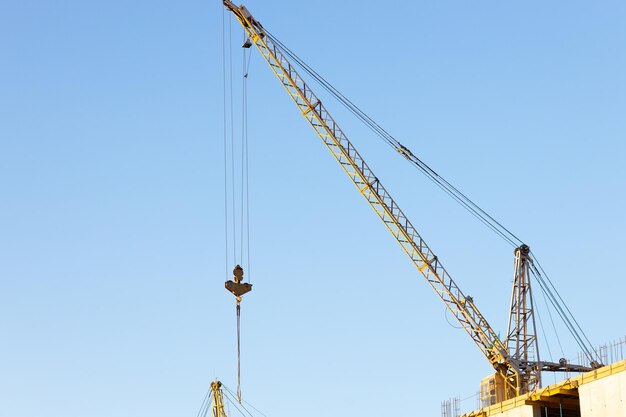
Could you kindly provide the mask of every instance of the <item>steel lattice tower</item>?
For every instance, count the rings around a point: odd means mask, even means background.
[[[526,244],[515,249],[515,255],[514,276],[506,343],[511,360],[518,364],[520,372],[520,394],[532,391],[541,386],[541,367],[534,314],[533,301],[530,279],[530,266],[532,262],[530,258],[530,249]]]

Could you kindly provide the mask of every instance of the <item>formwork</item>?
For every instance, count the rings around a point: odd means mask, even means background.
[[[626,417],[626,360],[615,363],[565,380],[509,400],[462,415],[461,417]]]

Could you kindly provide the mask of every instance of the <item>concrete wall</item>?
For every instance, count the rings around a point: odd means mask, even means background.
[[[530,405],[523,405],[501,413],[493,414],[489,417],[537,417],[537,415],[534,411],[534,407]]]
[[[621,372],[614,375],[581,385],[578,389],[580,400],[581,417],[626,417],[626,372]]]

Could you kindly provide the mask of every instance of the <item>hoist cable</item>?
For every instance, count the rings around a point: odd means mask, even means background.
[[[249,417],[254,417],[253,413],[252,413],[247,409],[243,403],[247,404],[259,413],[265,417],[267,417],[266,415],[261,412],[249,403],[246,401],[242,401],[244,402],[239,402],[238,404],[234,404],[235,406],[240,407],[246,412]],[[227,396],[231,397],[235,397],[231,390],[227,387],[224,386]]]
[[[232,416],[231,411],[231,402],[227,397],[226,400],[224,403],[227,412],[227,416]]]
[[[561,356],[563,357],[565,356],[563,347],[560,338],[556,329],[556,327],[550,308],[549,308],[547,299],[545,291],[541,287],[541,292],[543,296],[546,307],[551,323],[554,332],[561,352]]]
[[[271,40],[275,43],[282,52],[296,62],[299,66],[354,115],[390,146],[404,155],[407,160],[449,195],[464,208],[502,238],[515,248],[524,242],[490,215],[463,193],[451,184],[409,150],[344,95],[273,35],[266,31]]]
[[[237,264],[236,239],[237,241],[236,224],[235,183],[235,159],[234,116],[233,84],[233,74],[232,39],[232,17],[229,13],[229,75],[230,97],[230,130],[231,148],[231,164],[232,212],[233,242],[234,263]]]
[[[514,247],[521,245],[522,241],[460,191],[452,185],[416,156],[378,124],[314,70],[280,41],[268,32],[268,35],[274,43],[327,91],[341,103],[354,115],[395,150],[403,150],[409,153],[404,156],[425,175],[464,208],[490,229]]]
[[[237,326],[237,399],[241,404],[241,359],[240,336],[240,300],[238,299],[236,304]]]
[[[547,298],[550,302],[570,333],[571,333],[574,338],[576,342],[582,350],[587,351],[585,344],[582,338],[578,333],[572,323],[572,320],[567,315],[565,311],[561,307],[556,296],[554,294],[550,289],[542,276],[534,271],[535,278],[539,284],[542,291]],[[557,333],[557,338],[562,352],[562,347],[560,344],[560,340]]]
[[[469,399],[475,398],[480,395],[480,392],[478,392],[474,394],[466,397],[462,399],[459,399],[459,402],[463,402]]]
[[[531,256],[536,263],[538,267],[541,271],[561,302],[569,314],[579,330],[581,332],[590,348],[592,345],[591,343],[582,329],[582,328],[578,322],[573,315],[571,311],[565,303],[555,286],[549,278],[547,274],[541,265],[532,252],[531,251]]]
[[[511,232],[499,222],[481,208],[468,197],[442,177],[426,164],[417,157],[407,150],[409,149],[402,147],[409,152],[410,160],[413,164],[419,168],[431,178],[436,178],[438,183],[442,184],[442,188],[448,190],[457,197],[457,201],[463,205],[468,211],[480,220],[489,225],[492,230],[497,233],[514,247],[519,247],[524,242]]]
[[[252,284],[251,264],[250,245],[250,216],[249,183],[249,159],[248,144],[247,125],[246,121],[246,147],[245,151],[246,167],[246,175],[245,179],[246,183],[246,231],[247,253],[247,261],[248,281]]]
[[[245,48],[242,48],[242,82],[241,119],[241,202],[240,225],[240,250],[242,262],[244,258],[244,222],[245,206],[246,206],[244,198],[245,192],[245,183],[244,179],[245,171],[245,144],[246,136],[245,138],[246,130],[246,79],[245,75],[246,61],[246,52]],[[244,38],[245,36],[245,30],[244,32]]]
[[[211,391],[212,391],[211,387],[210,386],[207,392],[208,393],[206,393],[199,411],[198,412],[197,417],[205,417],[208,411],[209,406],[210,402],[209,400]]]
[[[484,224],[514,247],[518,246],[523,242],[505,228],[477,205],[470,199],[453,186],[426,164],[414,155],[403,145],[389,134],[344,96],[299,58],[290,51],[285,53],[301,65],[301,67],[354,114],[389,145],[396,150],[403,150],[406,158],[425,175],[445,192]]]
[[[448,319],[448,313],[449,309],[446,305],[444,308],[444,317],[446,321],[450,326],[451,327],[455,329],[463,329],[463,327],[461,326],[456,326],[451,323]]]
[[[233,398],[234,396],[230,390],[226,389],[224,392],[224,398],[233,405],[233,406],[242,416],[247,417],[254,417],[254,416],[250,411],[245,408],[242,403],[237,401]],[[245,413],[241,410],[244,409]]]
[[[224,391],[223,393],[224,395],[223,396],[227,404],[231,405],[244,417],[248,417],[245,413],[241,411],[241,410],[238,406],[236,401],[233,401],[233,399],[231,399],[231,395],[228,392]]]
[[[539,263],[531,252],[531,256],[536,265],[531,263],[534,274],[543,290],[547,295],[555,309],[570,332],[574,337],[582,350],[590,361],[599,360],[598,355],[590,341],[578,322],[573,315],[571,311],[565,303],[558,291]]]
[[[591,362],[595,360],[589,348],[585,342],[586,337],[581,336],[572,322],[574,320],[570,313],[569,317],[559,302],[559,300],[550,289],[544,278],[539,272],[535,265],[531,264],[535,276],[545,294],[547,295],[550,302],[557,312],[565,325],[574,338],[576,342]]]
[[[403,155],[411,164],[417,168],[465,209],[494,232],[514,247],[522,245],[523,241],[459,190],[441,176],[390,134],[350,100],[346,97],[277,38],[265,30],[268,37],[281,52],[291,59],[358,119],[387,144]],[[531,254],[538,268],[534,267],[534,272],[537,277],[544,295],[546,295],[577,343],[591,359],[590,348],[591,344],[562,298],[535,257]],[[539,272],[539,268],[542,272],[543,277]]]
[[[252,284],[250,245],[250,205],[249,166],[249,153],[248,146],[249,148],[248,129],[248,118],[247,99],[248,95],[247,78],[247,72],[246,74],[246,81],[245,98],[246,102],[245,125],[245,160],[246,172],[245,176],[246,190],[246,231],[247,253],[247,259],[248,281]]]
[[[349,110],[357,117],[366,124],[393,148],[395,149],[396,145],[393,141],[394,139],[389,135],[377,124],[348,99],[314,70],[278,39],[272,35],[266,30],[266,32],[272,41],[272,42],[276,44],[283,53],[291,58],[326,90],[336,98]]]
[[[245,400],[241,400],[244,401],[242,402],[249,406],[253,409],[258,413],[264,417],[268,417],[268,416],[252,405],[252,404]]]
[[[228,173],[227,166],[228,168],[227,157],[228,152],[227,149],[227,103],[226,99],[227,95],[226,90],[226,50],[225,27],[225,9],[223,9],[222,30],[222,52],[223,74],[223,135],[224,157],[224,219],[225,241],[225,276],[228,276],[228,272],[229,256],[228,252],[229,244],[228,239],[229,235],[228,224]]]
[[[512,240],[504,233],[482,216],[465,201],[456,194],[450,190],[444,185],[435,177],[428,175],[425,176],[434,183],[459,204],[468,211],[482,223],[503,239],[508,242],[511,246],[516,247],[520,244]]]
[[[242,405],[238,400],[236,397],[236,393],[234,392],[224,384],[222,384],[223,391],[224,397],[225,397],[227,401],[232,401],[233,406],[238,408],[239,412],[245,415],[241,410],[242,406]]]
[[[242,84],[243,82],[242,90],[243,96],[242,103],[242,121],[243,123],[242,134],[242,223],[241,227],[242,233],[242,263],[244,258],[243,252],[244,212],[245,210],[246,254],[248,277],[249,282],[251,283],[250,248],[250,221],[249,178],[249,159],[248,116],[248,78],[250,62],[251,58],[249,49],[243,48]],[[243,31],[244,39],[246,36],[245,31]],[[246,57],[246,51],[248,51],[248,57]]]
[[[542,277],[535,275],[540,286],[545,295],[547,296],[551,304],[555,309],[561,318],[567,328],[570,332],[581,349],[586,350],[585,346],[580,337],[572,326],[571,322],[562,309],[559,305],[556,298],[549,289],[544,281]]]
[[[548,338],[547,337],[539,309],[537,309],[534,303],[533,301],[534,310],[537,314],[538,319],[541,331],[542,334],[547,348],[550,360],[553,361],[554,357],[551,351],[549,342],[548,344],[547,342]],[[537,345],[539,344],[537,339]]]

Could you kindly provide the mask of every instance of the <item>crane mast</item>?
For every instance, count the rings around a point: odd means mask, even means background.
[[[509,314],[508,329],[506,343],[509,353],[509,360],[516,366],[519,371],[520,394],[533,391],[541,387],[541,371],[560,372],[587,372],[599,367],[599,363],[593,363],[589,366],[570,364],[562,357],[558,363],[540,360],[534,309],[534,304],[530,279],[531,271],[534,267],[529,247],[524,244],[514,250],[515,255],[513,285]]]
[[[354,184],[403,249],[413,263],[431,286],[505,382],[505,398],[511,398],[526,392],[517,361],[511,360],[508,348],[501,340],[475,305],[472,298],[464,294],[394,200],[381,183],[315,94],[285,57],[272,38],[244,6],[237,6],[229,0],[223,0],[224,6],[233,13],[245,30],[249,39],[257,48],[300,111]],[[410,152],[405,148],[396,148],[407,158]]]
[[[227,417],[224,406],[224,399],[222,391],[222,383],[216,380],[211,383],[210,399],[211,401],[211,417]]]
[[[537,366],[539,359],[539,354],[531,285],[530,280],[530,249],[526,244],[515,249],[515,261],[513,287],[511,299],[507,340],[510,357],[518,361],[522,380],[526,391],[531,391],[541,386],[541,368]]]

